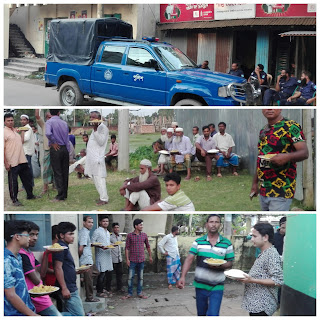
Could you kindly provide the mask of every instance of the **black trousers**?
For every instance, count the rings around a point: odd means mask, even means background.
[[[9,172],[8,173],[8,180],[10,197],[13,202],[15,202],[19,200],[17,199],[18,193],[18,176],[19,176],[21,180],[25,190],[27,194],[27,199],[30,199],[34,197],[33,192],[32,182],[32,178],[30,170],[28,163],[22,163],[17,166],[13,167],[11,167]]]
[[[109,166],[111,166],[111,162],[113,159],[118,160],[118,156],[116,156],[110,155],[112,156],[107,156],[105,159],[105,163]]]
[[[262,312],[256,313],[249,313],[250,316],[268,316],[263,310]]]
[[[112,271],[106,271],[104,272],[100,272],[98,276],[96,285],[97,293],[102,293],[104,288],[109,292],[111,291],[111,287]]]
[[[69,173],[69,153],[65,145],[61,145],[59,150],[55,151],[53,147],[50,148],[50,157],[51,165],[53,170],[55,185],[57,189],[58,193],[55,199],[62,200],[67,198],[68,185]]]
[[[116,276],[116,286],[118,291],[122,289],[122,281],[123,269],[122,262],[118,262],[120,263],[113,263],[113,266],[114,272]]]

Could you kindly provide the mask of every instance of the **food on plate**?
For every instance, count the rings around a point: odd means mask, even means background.
[[[51,249],[63,249],[63,247],[58,243],[56,243],[52,245],[48,248]]]
[[[56,291],[57,287],[52,286],[48,286],[41,284],[43,285],[33,287],[31,290],[28,291],[31,293],[46,293]]]
[[[222,259],[208,258],[204,260],[205,263],[212,264],[217,264],[215,265],[219,264],[223,264],[227,262],[226,261]]]
[[[24,126],[23,127],[19,127],[18,130],[21,131],[27,131],[30,129],[28,127]]]

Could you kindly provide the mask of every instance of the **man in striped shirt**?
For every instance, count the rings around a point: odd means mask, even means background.
[[[219,234],[219,230],[221,226],[221,219],[219,215],[213,214],[207,218],[206,228],[208,232],[207,234],[195,240],[183,265],[181,277],[179,283],[179,288],[184,288],[186,275],[190,268],[195,256],[197,256],[197,263],[195,272],[194,285],[196,289],[196,296],[197,312],[198,316],[218,316],[220,309],[223,293],[225,276],[223,271],[232,267],[232,262],[234,259],[233,247],[230,241]],[[208,258],[227,260],[224,264],[217,266],[209,265],[203,261]]]

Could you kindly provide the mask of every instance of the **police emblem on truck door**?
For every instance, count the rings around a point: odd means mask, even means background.
[[[111,70],[109,69],[107,69],[104,73],[104,78],[107,80],[111,80],[113,76],[113,74]]]
[[[144,81],[144,77],[138,74],[134,75],[133,76],[133,80],[136,81]]]

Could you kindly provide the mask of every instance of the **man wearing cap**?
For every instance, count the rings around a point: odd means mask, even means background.
[[[160,138],[164,140],[163,145],[164,143],[163,149],[166,151],[170,151],[172,150],[172,146],[174,129],[173,128],[164,129],[166,130],[166,132],[165,139],[162,138],[162,134]],[[165,168],[166,164],[168,167],[169,163],[169,155],[161,154],[160,155],[158,161],[158,165],[160,166],[160,170],[158,174],[161,175],[165,173]]]
[[[173,140],[172,150],[178,151],[178,154],[174,155],[171,156],[171,159],[169,164],[170,172],[171,173],[172,173],[174,168],[179,164],[184,164],[187,170],[187,176],[184,180],[190,180],[191,178],[191,157],[192,145],[190,139],[186,136],[184,136],[183,132],[183,128],[179,127],[176,130],[176,135],[174,139]]]
[[[178,122],[173,122],[172,121],[171,126],[174,131],[174,135],[175,135],[176,129],[179,127]]]
[[[96,188],[99,194],[99,198],[96,204],[99,206],[107,204],[109,199],[107,192],[106,179],[107,173],[105,163],[105,152],[108,140],[108,136],[109,132],[108,128],[101,122],[94,122],[93,130],[88,141],[87,150],[85,170],[84,174],[88,176],[93,179]],[[90,121],[97,120],[101,120],[101,114],[96,110],[92,110],[90,113]]]
[[[25,114],[24,114],[20,116],[21,127],[27,127],[29,131],[22,131],[21,134],[21,138],[24,152],[28,162],[28,166],[29,166],[32,179],[32,186],[34,186],[34,182],[32,166],[32,156],[35,152],[35,142],[33,130],[29,124],[29,116]]]
[[[153,174],[151,169],[152,165],[151,161],[144,159],[140,162],[140,175],[134,178],[125,180],[124,184],[119,190],[121,195],[125,197],[126,201],[124,211],[133,211],[138,203],[140,210],[151,205],[160,200],[161,196],[161,188],[160,183],[157,177]]]

